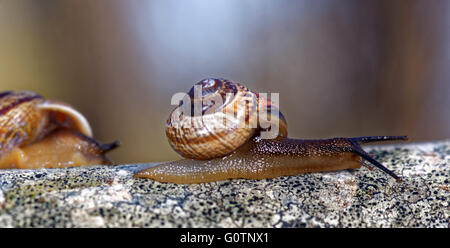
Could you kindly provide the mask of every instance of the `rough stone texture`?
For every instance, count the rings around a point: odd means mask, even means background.
[[[390,146],[379,146],[365,147],[369,152],[385,165],[404,178],[404,182],[399,184],[377,169],[370,171],[363,167],[357,170],[332,173],[318,173],[258,181],[252,180],[234,180],[196,185],[180,185],[161,183],[143,179],[133,179],[131,174],[148,165],[98,166],[83,168],[26,170],[0,170],[0,227],[7,227],[444,227],[449,228],[450,166],[450,141]]]

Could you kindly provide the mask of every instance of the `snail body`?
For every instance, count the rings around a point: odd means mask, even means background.
[[[184,159],[166,163],[141,171],[136,174],[137,177],[147,177],[161,182],[190,183],[200,183],[242,178],[249,179],[261,179],[272,178],[282,176],[291,176],[311,172],[317,172],[359,168],[361,165],[359,156],[350,152],[343,152],[344,148],[347,146],[344,140],[341,142],[334,141],[336,147],[329,147],[330,141],[325,140],[321,141],[313,140],[297,140],[287,139],[282,141],[276,140],[266,140],[254,138],[226,156],[207,160]],[[335,149],[339,147],[343,149]]]
[[[105,156],[106,152],[116,147],[117,143],[103,145],[92,139],[92,130],[87,120],[82,114],[66,103],[46,99],[34,92],[26,91],[13,92],[8,91],[0,93],[0,169],[13,168],[49,168],[58,167],[81,166],[96,164],[108,164],[112,162]]]
[[[292,139],[287,137],[287,124],[285,118],[278,110],[278,106],[269,100],[263,99],[256,93],[250,91],[242,85],[223,79],[205,79],[196,84],[189,93],[192,105],[195,100],[192,92],[195,86],[202,86],[202,99],[214,98],[227,105],[216,106],[208,103],[202,105],[201,113],[188,115],[179,113],[186,103],[182,101],[178,107],[172,112],[166,124],[166,133],[169,142],[174,149],[186,159],[163,163],[137,172],[133,177],[146,178],[162,182],[181,183],[201,183],[240,178],[247,179],[262,179],[316,172],[321,172],[360,168],[363,165],[369,167],[360,159],[364,159],[399,181],[400,178],[369,155],[361,148],[360,144],[377,141],[406,140],[407,136],[377,136],[315,140]],[[276,127],[279,131],[277,136],[270,139],[261,139],[261,133],[268,130],[267,126],[256,116],[261,108],[269,111],[271,128]],[[241,126],[234,124],[236,119],[245,120],[245,125]],[[222,128],[223,122],[231,119],[232,124]],[[233,112],[226,112],[228,108],[238,111]],[[236,118],[240,112],[243,118]],[[257,122],[256,126],[248,124]],[[245,109],[239,112],[239,108]]]

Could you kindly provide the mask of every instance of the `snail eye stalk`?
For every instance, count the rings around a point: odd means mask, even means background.
[[[348,138],[349,141],[352,145],[353,146],[351,150],[353,153],[357,154],[364,159],[369,162],[373,165],[380,169],[384,172],[392,177],[398,181],[396,182],[400,182],[403,180],[398,176],[395,173],[388,169],[379,162],[373,158],[366,152],[364,151],[358,143],[368,143],[382,141],[404,140],[408,140],[407,136],[368,136],[364,137]]]
[[[118,141],[114,141],[114,142],[107,144],[102,144],[100,147],[101,151],[105,153],[114,149],[120,146],[120,142]]]

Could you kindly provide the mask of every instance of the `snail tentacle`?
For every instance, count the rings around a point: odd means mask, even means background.
[[[351,150],[353,153],[357,154],[364,159],[369,162],[373,165],[380,169],[384,172],[392,177],[398,181],[396,182],[400,182],[403,180],[393,172],[392,171],[388,169],[379,162],[373,158],[366,152],[362,149],[360,145],[355,141],[359,139],[360,138],[350,138],[349,141],[353,146]],[[390,139],[388,138],[390,138],[394,140],[402,139],[400,140],[405,140],[408,138],[405,136],[381,136],[377,137],[365,137],[362,139],[366,142],[381,141],[385,141]],[[378,139],[379,137],[383,137],[382,139]]]
[[[348,139],[355,141],[359,143],[367,143],[374,142],[387,141],[404,140],[404,141],[408,140],[408,137],[406,136],[361,136],[363,137],[358,137],[350,138]]]
[[[114,149],[120,146],[120,142],[118,141],[113,141],[115,142],[105,144],[101,144],[100,146],[100,150],[101,149],[103,153],[105,153]]]

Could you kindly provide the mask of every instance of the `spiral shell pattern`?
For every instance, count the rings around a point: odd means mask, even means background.
[[[49,121],[46,115],[42,115],[39,111],[36,111],[36,104],[42,103],[44,101],[43,97],[33,92],[26,91],[14,92],[9,91],[0,93],[0,150],[3,152],[9,150],[14,147],[28,144],[33,142],[39,138],[44,128]]]
[[[210,159],[216,157],[223,156],[232,152],[242,145],[257,133],[259,129],[258,122],[259,96],[241,84],[222,79],[204,79],[192,87],[188,94],[188,99],[182,101],[178,107],[173,110],[166,124],[166,134],[169,142],[173,149],[182,155],[183,157],[195,159]],[[281,128],[286,128],[284,117],[281,114],[280,118],[272,118],[272,121],[281,121],[285,124],[280,124]],[[281,132],[287,135],[286,129]],[[196,92],[196,88],[201,90]]]

